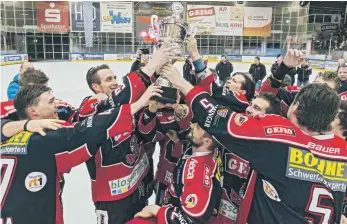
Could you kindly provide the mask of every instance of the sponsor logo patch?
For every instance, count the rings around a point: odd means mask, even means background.
[[[33,192],[37,192],[41,190],[46,184],[47,182],[47,178],[45,174],[41,172],[32,172],[28,174],[25,180],[25,186],[27,190]]]
[[[193,179],[194,177],[195,167],[198,162],[198,161],[194,159],[190,159],[192,160],[189,160],[189,162],[186,175],[185,174],[186,179]]]
[[[198,198],[196,194],[192,194],[188,195],[185,201],[186,207],[188,208],[192,208],[196,206],[198,201]]]
[[[209,166],[205,165],[204,166],[204,181],[203,185],[209,187],[210,187],[210,180],[211,170]]]
[[[232,153],[225,153],[225,171],[233,175],[235,175],[241,178],[247,179],[250,169],[248,161],[243,159]]]
[[[129,191],[136,185],[138,181],[145,172],[149,164],[146,154],[142,157],[142,158],[138,163],[133,169],[131,173],[129,175],[119,179],[115,180],[109,181],[109,185],[111,193],[111,195],[117,195],[125,193]]]
[[[280,135],[291,136],[295,137],[296,135],[294,128],[290,127],[282,126],[267,126],[269,127],[264,127],[265,133],[267,136]]]
[[[3,143],[1,143],[1,154],[21,155],[27,154],[27,145],[31,136],[34,133],[23,131],[22,131],[9,139]]]
[[[346,192],[347,174],[347,163],[340,161],[332,161],[317,157],[309,151],[292,147],[290,147],[288,151],[288,158],[286,172],[286,177],[296,179],[324,184],[325,186],[334,191]]]
[[[244,115],[240,114],[237,114],[234,119],[236,124],[239,126],[242,126],[248,119],[248,117]]]
[[[223,199],[221,199],[220,207],[218,212],[229,219],[236,221],[238,210],[238,208],[234,205],[228,201]]]

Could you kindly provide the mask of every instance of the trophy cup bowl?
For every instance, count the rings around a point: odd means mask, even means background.
[[[175,2],[172,7],[174,13],[172,16],[164,17],[158,22],[156,15],[153,15],[151,21],[151,25],[152,29],[156,27],[158,31],[156,35],[157,43],[157,47],[160,48],[164,42],[168,42],[170,45],[179,47],[179,51],[175,52],[175,56],[181,57],[183,53],[183,46],[188,33],[188,24],[180,17],[179,13],[181,13],[184,7],[179,3]],[[175,104],[177,96],[177,89],[165,77],[159,76],[156,81],[156,84],[160,85],[162,90],[163,90],[162,97],[158,97],[156,96],[152,98],[152,99],[165,104],[166,103]],[[172,64],[176,61],[170,61]]]

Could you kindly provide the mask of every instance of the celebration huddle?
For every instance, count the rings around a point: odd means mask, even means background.
[[[49,83],[49,73],[36,68],[34,64],[27,62],[20,65],[19,77],[8,85],[8,101],[1,102],[1,224],[64,224],[62,200],[65,186],[64,175],[69,175],[71,169],[81,164],[86,165],[90,179],[91,193],[98,224],[224,224],[347,224],[347,66],[341,62],[336,72],[319,72],[311,84],[303,77],[302,86],[293,86],[291,73],[309,77],[311,73],[304,50],[288,49],[285,55],[279,55],[268,76],[258,56],[248,71],[237,71],[224,55],[215,69],[202,56],[196,37],[197,28],[187,24],[180,14],[183,9],[181,3],[173,3],[171,16],[160,18],[151,16],[150,34],[155,44],[152,56],[146,54],[146,49],[138,49],[136,60],[129,69],[129,73],[120,78],[106,63],[88,68],[85,79],[91,95],[84,98],[77,108],[62,99],[58,99]],[[184,56],[184,47],[187,58],[182,74],[174,64]],[[160,150],[158,159],[155,152],[156,148]]]

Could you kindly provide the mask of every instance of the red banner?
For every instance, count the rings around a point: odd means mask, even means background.
[[[67,2],[49,1],[36,1],[37,30],[43,32],[68,32],[69,30],[69,3]]]

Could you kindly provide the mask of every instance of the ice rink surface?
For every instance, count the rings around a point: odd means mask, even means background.
[[[53,90],[56,97],[65,101],[76,107],[79,106],[84,97],[92,95],[92,93],[88,86],[85,78],[87,72],[90,67],[102,64],[104,62],[34,62],[35,68],[42,70],[49,78],[49,85]],[[90,180],[86,166],[83,164],[72,169],[70,173],[64,175],[66,182],[63,193],[63,204],[65,224],[96,224],[96,217],[94,211],[94,206],[92,202]],[[1,67],[1,101],[7,100],[7,86],[18,72],[20,65],[9,65]],[[129,72],[131,66],[131,62],[106,62],[114,72],[117,77],[121,77],[125,75]],[[251,64],[234,64],[234,72],[247,72]],[[157,164],[159,156],[159,150],[157,146],[154,156],[154,163]],[[183,62],[178,62],[174,65],[182,72],[183,68]],[[215,68],[217,63],[210,62],[207,67]],[[270,73],[271,65],[266,65],[268,76]],[[309,79],[313,80],[317,73],[315,70]],[[154,203],[153,195],[149,202]]]

